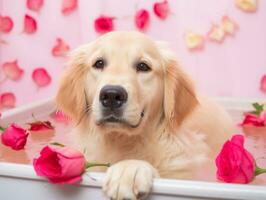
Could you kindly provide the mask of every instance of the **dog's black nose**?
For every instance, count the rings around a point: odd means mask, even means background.
[[[128,96],[126,91],[123,87],[119,86],[111,85],[107,85],[102,88],[100,92],[100,96],[99,97],[100,101],[104,107],[113,109],[120,108],[127,100],[127,96]]]

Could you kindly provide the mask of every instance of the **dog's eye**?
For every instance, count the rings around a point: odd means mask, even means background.
[[[151,69],[146,63],[142,62],[141,62],[137,64],[136,69],[138,73],[139,71],[142,72],[147,72],[151,70]]]
[[[103,69],[105,66],[105,61],[102,59],[97,60],[94,64],[93,67],[97,69]]]

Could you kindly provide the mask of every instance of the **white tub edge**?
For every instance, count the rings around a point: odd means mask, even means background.
[[[266,187],[264,186],[245,185],[218,183],[205,182],[197,181],[177,180],[161,179],[155,179],[153,185],[152,193],[156,194],[175,195],[181,196],[213,198],[221,197],[224,199],[236,199],[261,200],[266,199]],[[2,162],[0,165],[0,177],[20,178],[24,179],[28,179],[40,181],[46,181],[45,179],[37,176],[34,171],[33,166],[27,165],[10,163],[6,163]],[[99,173],[91,172],[83,175],[83,181],[78,184],[82,186],[93,187],[101,187],[102,181],[105,173]]]

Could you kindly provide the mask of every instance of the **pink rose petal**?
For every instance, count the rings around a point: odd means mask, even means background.
[[[96,32],[101,34],[109,32],[113,30],[114,30],[114,22],[113,24],[114,17],[104,16],[100,16],[94,20],[94,27]]]
[[[266,123],[266,110],[264,110],[261,114],[260,118],[264,121],[265,125]]]
[[[61,12],[65,15],[67,15],[71,13],[75,10],[76,10],[76,9],[78,5],[78,0],[62,0],[62,5]]]
[[[205,40],[204,36],[200,34],[189,31],[185,35],[185,42],[187,46],[188,49],[193,50],[199,50],[203,49]]]
[[[6,44],[8,43],[4,40],[0,39],[0,44]]]
[[[245,12],[255,12],[257,9],[257,0],[235,0],[235,5],[240,9]]]
[[[54,113],[53,113],[51,117],[57,122],[62,123],[66,123],[66,124],[70,122],[71,120],[72,119],[63,112],[64,111],[58,110]]]
[[[24,18],[24,32],[28,34],[32,34],[36,32],[37,28],[37,24],[36,20],[32,17],[28,15],[25,15]]]
[[[30,128],[27,130],[32,131],[43,131],[50,130],[54,130],[54,128],[50,121],[34,121],[36,122],[28,123],[29,126],[30,124]]]
[[[64,42],[66,41],[62,40],[64,39],[58,38],[57,37],[56,44],[53,48],[52,51],[52,55],[56,57],[65,56],[66,54],[70,49],[69,45]]]
[[[223,42],[225,37],[225,33],[222,27],[223,26],[217,25],[214,24],[214,26],[213,24],[210,30],[207,34],[208,39],[211,41],[212,41],[216,42],[221,43]]]
[[[266,93],[266,74],[264,75],[263,75],[260,81],[260,90],[264,93]]]
[[[7,62],[2,65],[3,71],[5,73],[6,77],[11,78],[9,79],[15,80],[15,81],[20,79],[24,73],[24,70],[21,69],[17,63],[17,60],[16,60],[12,62]]]
[[[51,81],[51,77],[47,71],[45,70],[47,69],[41,68],[37,68],[33,71],[32,76],[32,78],[35,83],[40,87],[43,87],[49,85]]]
[[[223,30],[225,33],[226,34],[230,35],[234,35],[234,34],[238,28],[238,26],[232,19],[227,16],[223,16],[221,21],[221,25]]]
[[[12,19],[8,16],[0,16],[0,32],[9,33],[12,29],[14,24]]]
[[[45,0],[27,0],[27,8],[33,11],[39,12],[43,5],[44,1]]]
[[[0,44],[6,44],[4,45],[9,44],[4,40],[0,39]]]
[[[6,92],[6,93],[1,94],[0,99],[0,108],[11,108],[15,107],[16,102],[16,98],[14,94],[10,92]]]
[[[167,0],[162,1],[164,2],[158,2],[153,5],[153,8],[155,15],[161,19],[166,19],[169,13],[169,5]]]
[[[149,13],[148,11],[144,9],[141,9],[137,11],[135,15],[135,23],[136,27],[140,30],[145,30],[147,27],[149,23],[150,19]]]

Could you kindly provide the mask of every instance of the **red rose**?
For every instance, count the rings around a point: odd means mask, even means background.
[[[45,146],[41,151],[40,156],[33,161],[34,168],[38,176],[40,176],[48,178],[50,182],[54,183],[63,184],[72,184],[77,182],[81,180],[81,176],[85,169],[85,159],[83,155],[79,151],[72,149],[68,147],[55,147]]]
[[[22,128],[15,124],[11,124],[7,129],[5,129],[1,136],[2,143],[5,145],[10,147],[15,150],[19,150],[23,149],[27,141],[28,133],[25,129]]]
[[[245,117],[243,121],[240,125],[242,126],[247,125],[252,125],[258,127],[264,127],[266,122],[266,119],[263,118],[265,118],[264,115],[266,114],[261,115],[261,117],[254,114],[248,114],[250,113],[246,114],[245,113]]]
[[[114,18],[113,17],[101,16],[97,18],[94,22],[94,27],[96,31],[97,32],[102,34],[103,33],[109,32],[113,30],[114,29],[113,20]]]
[[[140,9],[142,10],[137,11],[135,15],[135,23],[136,27],[140,30],[142,30],[146,29],[147,25],[148,26],[150,18],[149,13],[147,10],[144,9]]]
[[[255,175],[254,176],[255,168],[255,163],[254,159],[250,153],[244,148],[244,137],[241,135],[234,135],[230,141],[228,141],[224,144],[222,149],[216,159],[217,172],[216,175],[219,180],[230,183],[248,183],[252,181]]]

